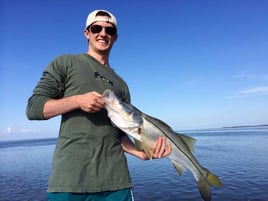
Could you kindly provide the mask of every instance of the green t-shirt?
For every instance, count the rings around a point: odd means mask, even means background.
[[[87,113],[79,109],[63,114],[62,116],[59,135],[53,158],[52,169],[52,173],[49,180],[48,188],[48,192],[74,192],[78,193],[107,191],[128,188],[132,186],[126,159],[120,143],[120,138],[124,135],[118,128],[113,127],[105,109],[95,113]],[[57,58],[48,65],[28,102],[27,109],[27,115],[30,120],[43,120],[43,106],[48,99],[57,99],[78,94],[94,91],[102,94],[105,89],[110,89],[114,91],[116,95],[126,102],[130,102],[130,97],[128,88],[126,84],[112,69],[101,64],[92,57],[86,54],[78,55],[64,55]]]

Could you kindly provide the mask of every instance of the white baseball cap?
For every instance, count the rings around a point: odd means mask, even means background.
[[[106,10],[95,10],[90,13],[89,14],[86,21],[86,27],[87,27],[94,23],[94,22],[101,21],[107,22],[113,24],[117,29],[117,21],[115,16],[110,12]],[[110,16],[105,16],[104,14],[104,17],[102,13],[105,13],[109,15]]]

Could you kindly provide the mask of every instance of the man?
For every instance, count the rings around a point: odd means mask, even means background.
[[[115,92],[118,97],[122,98],[125,102],[130,102],[130,95],[127,85],[111,68],[109,64],[109,55],[113,45],[117,38],[117,22],[115,16],[108,11],[102,10],[95,10],[88,15],[84,35],[88,41],[88,50],[86,54],[72,55],[63,55],[58,57],[49,64],[43,73],[42,77],[34,90],[33,95],[29,98],[27,108],[27,115],[30,120],[43,120],[62,115],[59,136],[53,158],[52,174],[49,179],[48,190],[48,201],[71,201],[82,200],[115,201],[130,201],[133,199],[131,188],[132,186],[124,151],[145,160],[147,159],[146,154],[142,151],[137,150],[131,140],[122,132],[118,129],[112,126],[111,122],[108,117],[101,97],[104,90],[109,88]],[[171,145],[166,143],[165,138],[159,138],[152,148],[154,154],[154,158],[161,158],[171,154]]]

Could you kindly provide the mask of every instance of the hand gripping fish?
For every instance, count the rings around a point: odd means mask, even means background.
[[[108,113],[108,116],[116,126],[127,134],[134,138],[137,148],[144,150],[148,157],[152,159],[151,148],[155,140],[162,136],[166,137],[168,143],[172,143],[172,152],[168,157],[171,161],[175,169],[179,175],[183,175],[183,169],[187,169],[191,171],[197,183],[201,195],[205,201],[210,201],[211,199],[210,186],[222,187],[222,184],[218,177],[205,168],[204,169],[193,155],[195,139],[185,135],[176,133],[165,123],[160,120],[145,114],[140,111],[132,105],[119,100],[111,90],[105,90],[102,96],[102,98],[105,103],[105,107]]]

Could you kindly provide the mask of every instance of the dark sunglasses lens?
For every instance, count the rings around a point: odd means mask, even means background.
[[[95,33],[99,33],[101,32],[103,27],[99,25],[94,25],[90,27],[90,32],[91,32],[95,34]],[[116,28],[112,27],[105,27],[105,32],[111,36],[115,35],[117,31],[116,32]]]
[[[94,25],[90,27],[90,31],[95,34],[96,33],[97,33],[101,32],[102,28],[103,27],[98,25]]]
[[[116,33],[116,29],[113,27],[106,27],[105,29],[106,33],[110,35],[111,36],[115,35]]]

